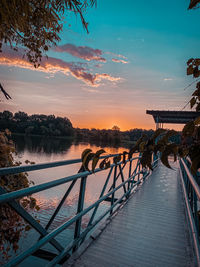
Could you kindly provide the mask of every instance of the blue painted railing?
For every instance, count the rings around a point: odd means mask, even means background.
[[[43,253],[46,257],[48,253],[53,257],[47,266],[53,266],[57,263],[61,263],[65,259],[69,257],[82,243],[86,237],[88,237],[94,227],[107,216],[113,214],[122,202],[127,200],[134,189],[145,180],[149,173],[146,169],[142,169],[139,155],[123,162],[114,163],[110,165],[109,171],[106,179],[100,194],[98,200],[86,208],[84,208],[85,189],[86,187],[88,177],[96,173],[105,171],[97,167],[94,172],[88,171],[80,172],[76,174],[27,188],[8,193],[0,186],[0,204],[7,203],[33,228],[40,234],[41,238],[34,244],[31,247],[8,262],[5,266],[15,266],[31,255],[41,256]],[[26,210],[15,200],[51,188],[62,184],[69,184],[68,188],[66,192],[45,227],[44,227]],[[56,216],[78,180],[80,180],[79,196],[76,215],[49,233],[49,229]],[[81,159],[75,159],[73,160],[69,160],[50,163],[30,165],[28,166],[20,166],[0,169],[0,176],[50,168],[69,165],[77,163],[81,163]],[[75,223],[74,236],[73,241],[65,247],[54,238],[60,233],[69,227],[69,226]],[[110,204],[102,215],[98,215],[98,206],[104,201],[109,201]],[[51,253],[41,248],[49,242],[57,251],[57,254],[52,255]],[[83,231],[82,226],[82,217],[90,212],[91,210],[91,215],[87,226]],[[119,189],[123,189],[123,194],[117,197],[116,198],[116,193]],[[112,158],[119,154],[112,154],[112,155],[100,157],[102,159],[107,157]],[[126,178],[124,171],[126,165],[128,168],[128,174]],[[153,167],[157,165],[158,158],[154,160]],[[121,183],[117,186],[116,184],[117,179],[121,179]],[[112,184],[108,189],[108,183],[112,178]],[[133,161],[135,161],[135,166],[133,166]]]
[[[199,171],[194,177],[191,173],[191,162],[189,158],[185,159],[180,159],[179,163],[181,172],[180,172],[183,191],[184,196],[188,219],[191,231],[191,235],[193,242],[196,256],[197,266],[200,266],[200,228],[200,195],[200,175]]]

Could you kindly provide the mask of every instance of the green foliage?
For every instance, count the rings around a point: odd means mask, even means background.
[[[133,129],[123,132],[118,130],[105,129],[101,130],[97,129],[82,129],[76,128],[74,129],[71,122],[68,118],[56,117],[53,115],[36,114],[30,115],[24,112],[20,111],[14,114],[11,112],[6,110],[0,113],[0,130],[9,129],[13,133],[18,133],[27,135],[44,135],[45,137],[58,136],[64,137],[69,136],[74,136],[75,140],[80,141],[92,142],[96,143],[118,145],[121,143],[125,143],[134,142],[144,134],[146,134],[149,138],[154,132],[153,130]]]
[[[101,129],[103,130],[91,128],[93,129],[89,130],[91,129],[85,129],[75,128],[74,131],[74,135],[76,140],[80,141],[84,141],[101,145],[102,146],[106,146],[107,144],[111,144],[115,146],[118,146],[123,143],[123,144],[127,144],[134,143],[144,134],[145,134],[149,137],[155,132],[152,130],[137,129],[132,129],[128,131],[123,131],[108,129]]]
[[[188,60],[187,65],[187,75],[193,75],[194,78],[196,78],[200,77],[200,59],[198,58],[194,59],[192,58]],[[190,102],[190,107],[193,108],[194,106],[197,112],[200,111],[200,82],[197,82],[196,86],[196,90],[193,92],[192,97],[189,102]]]
[[[105,150],[103,149],[99,149],[101,150],[98,150],[95,154],[93,158],[92,167],[92,169],[93,173],[95,169],[99,160],[99,158],[101,155],[101,154],[105,153]]]
[[[101,156],[101,155],[105,153],[105,150],[101,149],[99,150],[95,153],[93,153],[91,149],[85,149],[82,153],[81,160],[82,158],[82,165],[81,169],[84,170],[90,171],[94,172],[95,169]],[[110,162],[106,159],[104,159],[100,164],[100,166],[98,166],[102,169],[107,168],[110,166]],[[89,165],[90,161],[92,161],[92,167],[90,170]]]
[[[73,127],[69,119],[68,118],[56,117],[53,115],[34,114],[29,116],[28,115],[28,114],[20,111],[13,114],[9,111],[2,111],[4,112],[0,112],[0,130],[5,130],[7,127],[11,132],[16,133],[22,133],[28,135],[33,135],[58,136],[72,136],[74,132]]]
[[[148,169],[153,170],[152,166],[153,160],[153,154],[161,153],[161,161],[166,167],[171,168],[169,161],[169,157],[173,157],[174,163],[178,158],[183,158],[189,156],[191,160],[192,164],[191,168],[191,172],[195,175],[197,171],[200,167],[200,116],[196,120],[189,122],[184,126],[181,134],[182,140],[181,145],[170,141],[171,137],[179,134],[175,130],[171,130],[157,129],[153,135],[149,139],[149,137],[143,134],[133,147],[129,151],[129,153],[125,151],[121,153],[113,158],[113,163],[117,164],[120,162],[125,163],[127,154],[129,159],[131,159],[134,153],[141,153],[141,160],[142,167]],[[102,154],[106,152],[102,149],[93,154],[92,149],[85,149],[82,154],[82,164],[85,170],[94,172],[96,166],[99,161],[101,153]],[[102,170],[110,167],[110,157],[109,155],[100,162],[99,166]],[[89,164],[92,160],[92,169],[89,168]]]
[[[12,250],[16,252],[18,248],[18,242],[24,231],[29,231],[30,227],[8,204],[2,204],[0,207],[0,250],[4,258],[7,259],[9,256],[9,252]],[[9,137],[10,133],[7,129],[3,132],[0,132],[0,168],[5,167],[15,166],[19,166],[22,162],[15,162],[13,156],[15,149],[13,143]],[[0,177],[0,186],[8,192],[19,190],[23,188],[30,187],[28,186],[34,182],[29,181],[27,173],[19,173],[21,174],[8,175],[4,175]],[[26,209],[39,210],[39,207],[36,202],[36,199],[30,196],[24,198],[16,200],[19,203]]]
[[[95,169],[97,165],[100,160],[101,155],[107,152],[103,149],[96,151],[96,153],[93,153],[91,149],[85,149],[82,153],[81,160],[82,158],[82,162],[81,171],[85,171],[85,170],[94,172]],[[106,169],[110,167],[111,163],[110,159],[110,155],[107,155],[107,156],[103,158],[99,164],[99,168],[102,169]],[[122,159],[122,163],[124,163],[125,165],[126,157],[129,153],[125,151],[124,152],[117,155],[118,156],[113,157],[113,162],[114,164],[118,164]],[[89,164],[91,161],[91,167],[90,169]]]

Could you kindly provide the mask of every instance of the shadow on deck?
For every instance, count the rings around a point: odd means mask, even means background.
[[[174,170],[168,169],[159,162],[159,166],[155,170],[149,179],[146,180],[144,185],[133,195],[126,204],[110,222],[100,235],[93,237],[94,241],[90,242],[91,238],[85,243],[89,244],[88,248],[84,250],[86,245],[78,250],[63,266],[90,266],[101,267],[114,266],[118,267],[125,266],[195,266],[194,260],[193,247],[190,239],[189,228],[186,217],[182,188],[180,184],[179,170],[176,165],[173,166]]]

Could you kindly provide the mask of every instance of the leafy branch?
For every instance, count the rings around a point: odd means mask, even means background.
[[[9,252],[14,251],[15,253],[18,249],[18,243],[24,231],[28,231],[31,228],[7,203],[0,205],[0,250],[4,259],[6,260],[10,257]],[[10,133],[7,129],[4,132],[0,132],[0,167],[20,166],[21,162],[14,161],[13,154],[15,151],[14,145],[12,141],[9,137]],[[24,188],[29,187],[33,182],[28,180],[28,173],[20,173],[18,174],[4,175],[0,177],[0,186],[7,192],[15,191]],[[15,200],[19,203],[27,210],[31,209],[36,211],[40,209],[37,204],[36,199],[30,196],[21,199]],[[34,164],[31,162],[27,161],[26,163]]]
[[[192,162],[191,169],[192,173],[195,175],[200,166],[200,116],[196,120],[188,122],[183,128],[181,135],[182,141],[180,145],[170,141],[170,138],[178,135],[179,134],[176,130],[171,130],[157,129],[149,139],[146,135],[142,135],[140,139],[136,143],[128,152],[125,151],[112,158],[114,163],[116,164],[122,160],[123,164],[127,159],[131,159],[134,153],[140,153],[141,155],[140,161],[143,168],[153,170],[152,164],[153,162],[153,155],[157,155],[159,152],[161,161],[167,168],[171,168],[169,161],[169,157],[173,157],[174,162],[179,158],[183,158],[189,156]],[[82,153],[82,168],[85,172],[85,170],[94,172],[97,165],[99,162],[99,168],[106,169],[110,167],[111,163],[111,156],[107,155],[104,159],[100,160],[102,155],[106,153],[104,149],[99,150],[95,153],[90,149],[85,149]]]

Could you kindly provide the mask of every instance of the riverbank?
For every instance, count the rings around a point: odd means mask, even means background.
[[[61,136],[55,137],[51,137],[40,135],[27,135],[19,133],[12,133],[11,138],[14,142],[17,147],[18,145],[18,150],[22,151],[26,148],[29,150],[39,152],[39,151],[52,152],[61,151],[67,149],[73,144],[77,145],[80,144],[88,144],[100,147],[117,147],[115,148],[121,147],[128,148],[132,147],[135,143],[135,141],[127,140],[123,140],[116,142],[109,142],[101,141],[89,140],[88,138],[82,139],[75,138],[74,136],[70,137]]]

